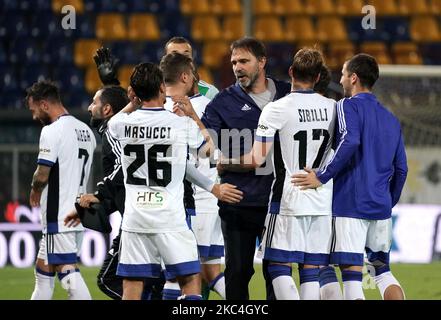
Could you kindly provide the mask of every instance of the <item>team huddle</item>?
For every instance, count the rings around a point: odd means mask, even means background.
[[[262,257],[267,299],[288,300],[363,300],[362,267],[367,263],[383,299],[405,299],[404,291],[390,270],[389,259],[392,237],[391,210],[398,201],[407,176],[407,160],[399,122],[371,93],[380,74],[375,58],[365,54],[355,55],[343,65],[341,82],[346,97],[338,102],[323,95],[330,81],[330,73],[320,52],[316,49],[304,48],[295,53],[289,72],[291,84],[266,76],[267,55],[264,45],[254,38],[242,38],[231,44],[231,63],[237,82],[221,91],[200,80],[192,58],[192,47],[186,39],[175,36],[165,46],[165,55],[158,64],[148,62],[139,64],[134,68],[127,91],[120,87],[112,67],[114,58],[107,49],[100,49],[94,57],[104,86],[97,91],[89,108],[91,124],[102,137],[104,178],[93,193],[87,193],[86,188],[96,145],[95,136],[89,127],[69,114],[62,104],[57,87],[49,81],[40,81],[28,89],[27,102],[34,118],[44,125],[40,138],[40,150],[30,196],[31,206],[41,206],[43,233],[35,269],[35,287],[31,299],[52,299],[56,273],[70,299],[92,299],[76,262],[84,229],[75,203],[85,210],[85,214],[110,215],[117,210],[122,216],[122,224],[98,276],[98,287],[112,299],[171,299],[196,300],[207,299],[211,289],[227,300],[249,300],[248,286],[254,271],[253,264],[257,238],[260,243],[257,254]],[[292,263],[298,264],[300,287],[296,286],[292,274]],[[337,279],[334,266],[339,266],[342,276],[343,292]],[[221,259],[225,254],[225,271],[221,270]]]

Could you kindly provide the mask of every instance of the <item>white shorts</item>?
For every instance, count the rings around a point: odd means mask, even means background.
[[[369,220],[341,217],[333,217],[333,234],[331,244],[331,255],[330,260],[331,264],[362,266],[364,261],[364,252],[366,251],[368,260],[372,263],[379,262],[389,265],[389,253],[392,241],[392,219],[380,220]]]
[[[156,278],[160,276],[161,268],[161,260],[163,261],[169,278],[193,274],[200,272],[200,266],[197,248],[196,240],[191,230],[187,230],[180,232],[158,233],[138,233],[122,231],[121,236],[119,256],[119,261],[117,269],[117,275],[125,277],[143,278],[150,277]]]
[[[313,265],[329,265],[329,254],[331,238],[331,223],[332,219],[330,215],[322,216],[298,216],[275,214],[268,214],[266,218],[263,239],[259,248],[260,254],[264,259],[275,262],[286,263],[295,263]]]
[[[191,216],[191,226],[196,238],[197,243],[200,257],[209,258],[219,258],[224,256],[224,242],[221,227],[221,221],[220,216],[216,213],[203,213],[197,212],[196,216]]]
[[[83,236],[83,231],[73,231],[71,232],[66,232],[54,234],[43,234],[41,239],[37,258],[44,260],[45,264],[56,265],[76,264],[80,253]]]

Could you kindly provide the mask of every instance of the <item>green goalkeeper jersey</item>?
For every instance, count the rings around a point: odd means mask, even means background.
[[[209,84],[202,80],[199,80],[198,85],[199,93],[211,100],[212,100],[219,91],[216,87],[210,84]]]

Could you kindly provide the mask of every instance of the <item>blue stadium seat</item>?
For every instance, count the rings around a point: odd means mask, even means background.
[[[26,93],[21,90],[15,89],[7,89],[5,88],[0,94],[0,108],[13,109],[22,109],[24,106],[24,100],[25,94]]]
[[[61,89],[65,91],[76,90],[84,88],[84,72],[78,68],[73,65],[66,65],[61,68],[57,66],[57,67],[53,68],[53,73],[52,78],[59,83]]]
[[[184,17],[178,12],[167,12],[157,17],[161,32],[161,37],[168,40],[170,38],[174,36],[181,36],[191,40],[190,29],[190,23],[188,17]]]
[[[7,92],[10,90],[17,90],[19,86],[18,85],[18,80],[17,73],[14,67],[15,66],[7,65],[0,65],[0,86],[3,90],[3,92]]]
[[[50,12],[40,12],[32,17],[30,25],[30,35],[35,38],[46,38],[49,36],[60,36],[63,34],[61,26],[61,22],[59,18],[58,18]]]
[[[163,54],[163,47],[162,49],[163,44],[160,42],[145,42],[138,44],[139,48],[138,48],[140,55],[141,58],[137,63],[144,61],[159,62]]]
[[[40,64],[28,64],[24,66],[19,71],[20,84],[20,88],[24,90],[30,86],[35,82],[42,79],[50,79],[51,77],[48,66]]]
[[[93,97],[86,92],[82,87],[81,89],[65,91],[61,93],[62,97],[62,100],[66,107],[70,110],[77,108],[82,108],[83,110],[87,110],[87,107],[91,104],[92,100]]]
[[[2,43],[1,41],[0,44],[0,65],[6,65],[8,63],[7,58],[7,52],[5,48]]]
[[[39,49],[39,42],[30,38],[25,37],[21,37],[15,39],[10,48],[9,53],[9,59],[11,63],[23,63],[24,61],[29,64],[35,64],[40,63],[42,59],[42,55]]]
[[[390,36],[390,40],[395,41],[393,42],[400,41],[408,41],[412,39],[410,39],[409,24],[407,19],[398,17],[399,18],[390,18],[384,19],[384,29]]]
[[[61,67],[65,65],[73,65],[73,44],[72,40],[62,37],[52,37],[45,40],[45,44],[43,50],[43,63],[49,63],[54,65],[58,65]]]
[[[371,41],[390,41],[390,36],[384,29],[384,19],[376,19],[376,29],[369,29],[365,30],[362,26],[361,19],[359,18],[350,18],[346,20],[346,24],[348,32],[349,38],[352,41],[358,42]]]
[[[76,24],[77,24],[75,32],[75,35],[79,38],[95,38],[95,24],[96,16],[92,14],[87,15],[86,14],[82,15],[77,15]]]
[[[17,37],[27,36],[29,33],[29,28],[27,19],[25,14],[17,12],[5,12],[0,20],[0,37],[3,38],[5,37],[10,39],[14,39]]]

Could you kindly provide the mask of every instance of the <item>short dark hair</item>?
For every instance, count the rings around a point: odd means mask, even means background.
[[[183,37],[179,36],[174,36],[176,37],[173,37],[169,40],[167,42],[164,47],[164,51],[166,52],[168,45],[173,44],[171,43],[182,44],[187,44],[191,46],[192,46],[189,40]]]
[[[262,42],[254,38],[250,37],[245,37],[235,41],[231,44],[230,49],[231,52],[236,49],[244,49],[250,52],[259,60],[267,57],[267,54],[265,46]]]
[[[373,56],[366,54],[362,53],[356,55],[350,59],[347,63],[346,69],[350,74],[355,73],[358,77],[362,86],[369,89],[372,89],[379,77],[379,68],[378,64],[376,60]]]
[[[320,51],[316,49],[308,48],[301,48],[295,55],[293,59],[292,68],[292,72],[295,79],[302,82],[306,82],[311,83],[315,81],[319,75],[324,62],[323,61],[323,57]]]
[[[129,99],[127,93],[125,89],[119,86],[109,85],[111,86],[106,86],[101,89],[101,93],[100,98],[102,105],[109,104],[111,107],[114,114],[117,113],[129,103]]]
[[[184,72],[189,72],[187,71],[193,72],[192,67],[192,59],[184,55],[175,52],[164,56],[161,60],[160,64],[160,68],[163,73],[165,83],[170,84],[175,84],[179,79],[180,75]]]
[[[157,65],[153,63],[148,62],[146,63],[141,63],[136,66],[130,78],[130,85],[133,89],[137,97],[144,101],[148,101],[159,96],[160,87],[163,82],[163,76],[162,72]]]
[[[59,90],[58,86],[53,82],[49,80],[40,80],[32,85],[31,87],[27,88],[26,92],[27,94],[26,98],[26,102],[32,97],[34,101],[47,100],[54,103],[60,103],[61,101]]]
[[[320,73],[320,77],[319,81],[315,84],[314,89],[314,91],[320,94],[324,95],[331,81],[331,72],[329,68],[325,65],[323,63]]]

